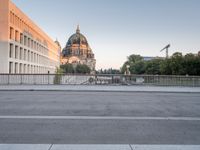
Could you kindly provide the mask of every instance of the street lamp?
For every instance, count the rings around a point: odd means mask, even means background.
[[[130,65],[126,65],[126,68],[125,75],[130,75],[131,74],[130,71]]]

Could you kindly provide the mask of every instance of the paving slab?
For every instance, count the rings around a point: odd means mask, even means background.
[[[52,150],[132,150],[130,146],[128,145],[53,145],[51,149]]]
[[[51,146],[50,144],[0,144],[0,150],[49,150]]]
[[[200,150],[200,145],[131,145],[132,149],[135,150]]]

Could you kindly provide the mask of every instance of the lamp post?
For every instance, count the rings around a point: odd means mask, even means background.
[[[126,65],[126,68],[125,75],[130,75],[131,74],[130,71],[130,65]]]

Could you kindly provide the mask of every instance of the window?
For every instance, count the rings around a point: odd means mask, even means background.
[[[34,53],[34,61],[36,64],[36,53]]]
[[[27,73],[31,72],[30,71],[30,65],[28,65],[27,68]]]
[[[24,64],[24,73],[27,73],[26,64]]]
[[[10,29],[10,39],[14,39],[14,30],[11,26]]]
[[[15,46],[15,59],[18,59],[18,46]]]
[[[22,71],[23,66],[20,62],[19,73],[22,74],[23,73],[23,69]]]
[[[33,62],[33,52],[31,52],[31,62]]]
[[[15,34],[15,41],[18,42],[19,41],[19,37],[18,39],[19,35],[18,36],[19,33],[16,29]]]
[[[23,48],[20,48],[20,60],[23,60]]]
[[[27,51],[28,50],[24,49],[24,60],[27,60]]]
[[[33,48],[33,40],[31,40],[31,48]]]
[[[20,43],[23,44],[23,34],[21,32],[20,37]]]
[[[36,49],[36,42],[34,42],[34,49]]]
[[[9,74],[13,73],[13,63],[11,62],[9,62]]]
[[[9,57],[12,58],[13,56],[13,44],[10,44],[10,46]]]
[[[24,36],[24,45],[27,46],[27,36]]]
[[[15,63],[15,74],[19,73],[18,72],[18,63]]]
[[[30,47],[30,38],[28,38],[28,47]]]
[[[28,49],[28,61],[30,61],[30,51]]]

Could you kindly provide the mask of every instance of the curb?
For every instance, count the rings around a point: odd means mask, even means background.
[[[121,90],[77,90],[61,89],[0,89],[0,91],[7,91],[5,92],[11,91],[16,92],[14,91],[18,92],[23,91],[38,92],[40,91],[43,92],[41,91],[46,92],[50,91],[57,92],[106,92],[121,93],[189,93],[187,94],[191,93],[195,93],[200,94],[200,91],[155,91],[157,90],[153,91],[141,91],[137,90],[139,91],[135,90],[131,91],[132,90],[128,91],[130,90],[125,91]]]

